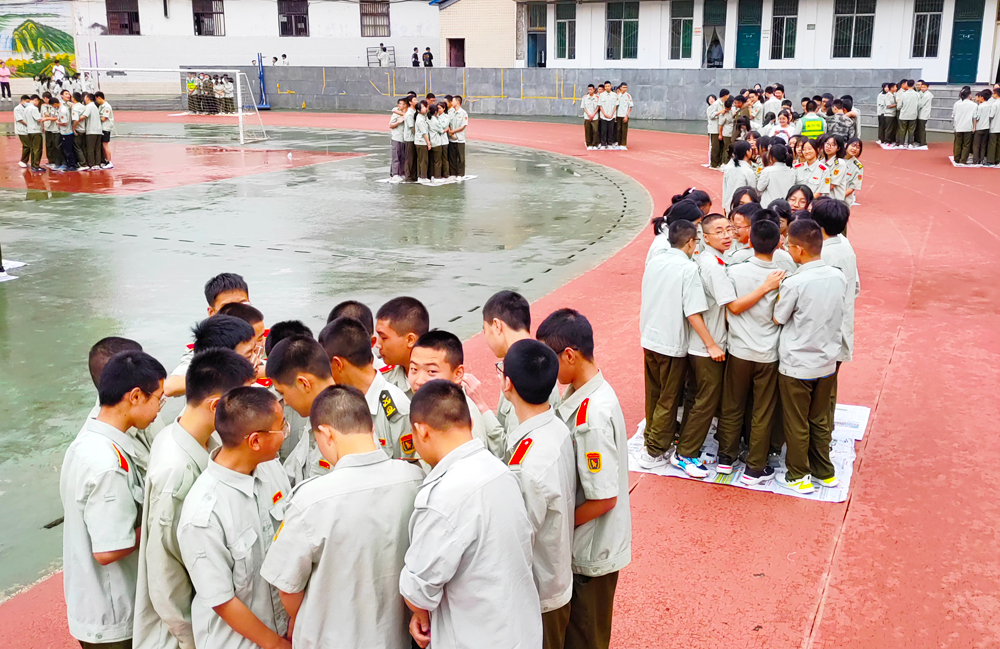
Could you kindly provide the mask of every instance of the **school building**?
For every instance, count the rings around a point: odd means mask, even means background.
[[[997,80],[1000,39],[998,0],[663,0],[632,2],[515,2],[511,0],[441,0],[441,49],[450,64],[474,67],[526,67],[644,69],[735,69],[801,70],[918,69],[927,81],[955,83],[993,82]]]

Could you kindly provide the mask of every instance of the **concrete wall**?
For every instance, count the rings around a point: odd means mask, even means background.
[[[845,70],[640,70],[604,69],[565,70],[536,68],[522,69],[397,68],[392,70],[361,68],[287,67],[265,69],[270,106],[277,108],[302,108],[325,110],[391,110],[397,97],[411,90],[422,96],[429,91],[439,95],[460,94],[466,97],[466,107],[470,114],[541,116],[582,116],[579,100],[589,82],[608,80],[627,82],[635,103],[632,116],[637,119],[704,119],[705,97],[727,87],[734,92],[757,83],[783,82],[788,96],[795,103],[802,96],[830,92],[837,96],[851,93],[859,106],[871,106],[870,114],[874,113],[875,97],[883,80],[916,76],[919,71],[911,69]],[[245,68],[255,92],[259,94],[256,68]]]
[[[440,59],[435,61],[438,66],[447,67],[447,38],[465,38],[465,62],[467,67],[515,67],[515,30],[516,10],[517,6],[514,0],[462,0],[440,10]]]

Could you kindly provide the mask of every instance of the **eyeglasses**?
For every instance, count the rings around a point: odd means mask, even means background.
[[[289,437],[291,428],[290,429],[290,424],[287,419],[284,420],[282,428],[279,430],[275,430],[257,431],[264,433],[280,433],[283,435],[283,439],[287,439]]]
[[[165,404],[166,404],[168,397],[164,394],[163,394],[159,397],[158,404],[158,411],[161,411]]]

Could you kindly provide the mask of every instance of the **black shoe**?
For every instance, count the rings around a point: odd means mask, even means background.
[[[774,475],[774,469],[769,466],[765,466],[764,470],[758,471],[747,467],[740,479],[742,484],[746,486],[751,486],[764,484],[770,481]]]

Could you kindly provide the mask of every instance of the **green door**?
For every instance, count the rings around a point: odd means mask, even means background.
[[[735,64],[737,68],[759,68],[760,55],[762,7],[762,0],[740,0],[738,8],[738,22]]]
[[[949,83],[960,84],[975,83],[980,52],[982,31],[982,23],[984,12],[984,0],[956,0],[948,79]]]

